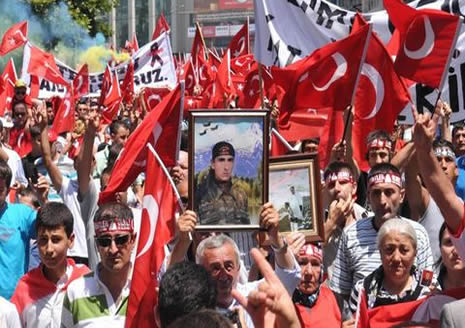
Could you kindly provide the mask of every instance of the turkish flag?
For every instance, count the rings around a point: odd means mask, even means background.
[[[156,157],[154,151],[150,146],[147,152],[146,179],[143,201],[143,207],[141,221],[140,233],[130,291],[125,326],[129,328],[138,328],[153,327],[155,321],[154,308],[157,303],[157,297],[156,288],[158,284],[158,274],[165,257],[164,247],[175,236],[176,213],[179,209],[177,198],[174,188],[174,184],[171,183],[168,171]]]
[[[328,117],[323,128],[322,133],[320,137],[320,143],[318,149],[318,153],[320,168],[325,169],[329,163],[331,151],[334,145],[342,140],[344,128],[343,111],[328,110]]]
[[[271,147],[270,156],[272,157],[285,155],[288,152],[293,150],[285,139],[280,135],[278,131],[273,128],[271,132]]]
[[[185,96],[184,99],[184,111],[183,116],[186,120],[188,117],[188,113],[189,111],[194,109],[198,109],[202,108],[202,101],[203,97],[199,96],[195,97],[196,96]]]
[[[210,49],[209,51],[208,62],[209,62],[211,70],[216,73],[218,70],[218,68],[221,64],[221,59],[222,58],[218,57],[218,54],[213,52]]]
[[[460,30],[461,21],[460,17],[439,10],[431,9],[425,9],[417,10],[405,4],[400,0],[384,0],[384,5],[389,15],[389,18],[400,34],[400,41],[395,63],[395,69],[401,75],[412,80],[425,84],[431,87],[441,89],[449,64]]]
[[[23,21],[12,26],[6,31],[2,39],[0,46],[0,55],[3,56],[12,51],[23,45],[27,42],[27,37],[28,25],[27,21]]]
[[[0,79],[2,82],[2,91],[0,94],[0,116],[4,116],[5,110],[11,108],[12,100],[14,96],[14,87],[17,79],[14,65],[13,58],[10,58],[5,67]]]
[[[77,75],[76,76],[73,80],[73,91],[75,99],[79,98],[88,94],[89,92],[89,75],[88,66],[86,62],[80,69]]]
[[[367,308],[366,296],[364,290],[360,298],[360,311],[359,320],[357,326],[359,328],[389,328],[407,322],[412,322],[426,324],[438,324],[442,307],[446,304],[463,298],[465,294],[465,288],[461,287],[444,291],[440,293],[431,294],[428,297],[413,301],[377,307],[370,309]]]
[[[123,90],[123,94],[122,98],[124,103],[128,104],[133,102],[134,90],[134,67],[132,59],[130,59],[123,82],[122,81],[121,89]]]
[[[75,119],[75,113],[74,98],[69,90],[61,101],[50,131],[56,134],[57,136],[64,132],[68,132],[73,130]]]
[[[144,100],[146,104],[147,111],[149,111],[149,112],[153,109],[161,102],[164,97],[170,93],[170,90],[167,88],[145,88],[144,91]]]
[[[235,73],[239,75],[247,75],[256,62],[253,56],[253,54],[247,54],[242,56],[241,56],[231,59],[231,68],[234,72]]]
[[[56,64],[54,56],[28,43],[29,44],[25,45],[30,47],[30,56],[28,65],[27,72],[32,75],[43,78],[51,82],[69,87],[69,83],[64,79]]]
[[[136,33],[133,34],[132,43],[132,48],[134,52],[137,52],[139,50],[139,46],[137,37]]]
[[[383,130],[391,133],[398,115],[410,101],[410,95],[407,88],[394,69],[394,64],[389,54],[384,45],[377,35],[372,33],[369,46],[369,50],[366,55],[365,62],[362,66],[361,74],[357,89],[354,106],[355,108],[352,135],[353,155],[362,170],[368,170],[369,168],[365,155],[367,151],[366,138],[371,131],[378,130]],[[359,29],[366,23],[361,16],[357,14],[352,31]]]
[[[278,84],[288,91],[283,106],[290,108],[311,108],[315,109],[328,107],[342,111],[349,105],[353,104],[355,93],[361,66],[364,60],[372,27],[368,25],[345,38],[318,49],[309,56],[295,63],[284,68],[272,67],[272,74]]]
[[[99,203],[105,203],[114,200],[116,192],[125,191],[145,168],[147,161],[147,149],[146,144],[150,143],[159,154],[165,165],[169,167],[176,165],[176,155],[178,151],[178,143],[180,124],[181,108],[181,88],[179,83],[176,88],[163,98],[162,102],[147,115],[142,122],[130,136],[124,148],[116,162],[106,189],[100,193]]]
[[[231,55],[231,59],[241,56],[249,54],[249,29],[248,22],[246,22],[243,26],[236,34],[231,40],[228,47],[230,51]]]
[[[232,82],[230,64],[230,53],[229,48],[224,57],[216,75],[214,95],[212,97],[212,104],[211,102],[213,108],[225,108],[225,105],[236,97],[237,93]]]
[[[118,78],[116,71],[112,74],[107,66],[107,69],[110,75],[110,82],[105,81],[106,87],[106,93],[103,94],[103,104],[104,108],[102,112],[102,116],[103,122],[108,124],[111,123],[118,113],[120,105],[122,101],[122,97],[119,83]],[[107,78],[104,73],[104,80]],[[104,92],[102,88],[102,93]]]
[[[152,41],[157,39],[162,33],[166,32],[170,32],[170,27],[163,13],[159,16],[159,17],[157,21],[155,29],[152,36]]]
[[[209,85],[214,82],[216,74],[211,69],[209,61],[206,60],[199,56],[198,61],[198,84],[202,87],[200,88],[204,89]]]
[[[188,96],[189,95],[193,95],[194,91],[194,88],[197,83],[196,75],[195,74],[192,60],[191,59],[186,62],[186,63],[183,68],[180,80],[184,80],[185,82],[185,90]]]
[[[200,30],[198,25],[197,24],[196,31],[192,45],[191,52],[191,57],[193,61],[194,67],[198,67],[198,63],[197,61],[199,57],[206,59],[206,52],[202,39],[203,39],[201,30]]]

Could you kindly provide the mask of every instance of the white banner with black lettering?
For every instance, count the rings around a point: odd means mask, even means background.
[[[164,88],[162,87],[174,88],[177,83],[177,77],[175,67],[169,36],[164,32],[159,38],[141,47],[132,57],[134,64],[134,84],[136,93],[145,87],[156,88]],[[41,78],[40,85],[39,98],[44,99],[57,95],[64,96],[66,88]],[[103,72],[89,74],[89,96],[99,96],[103,77]],[[56,60],[58,66],[65,80],[72,82],[78,72],[60,61]],[[126,73],[128,61],[112,68],[117,71],[120,84],[123,80]],[[27,59],[24,57],[23,62],[22,79],[28,83],[30,79],[27,73]]]
[[[258,61],[265,65],[286,66],[308,55],[314,51],[330,42],[348,36],[355,16],[355,12],[346,10],[324,0],[255,0],[255,25],[256,29],[254,54]],[[462,24],[461,31],[451,63],[449,74],[443,89],[441,98],[450,103],[453,112],[452,117],[452,122],[465,119],[465,28]],[[433,8],[464,17],[465,13],[465,1],[459,0],[418,0],[408,4],[415,8]],[[386,11],[362,14],[364,18],[373,24],[373,29],[386,44],[390,40],[394,27],[390,22]],[[438,92],[428,87],[417,84],[411,88],[412,99],[420,113],[427,109],[432,111]],[[401,123],[414,123],[410,109],[405,109],[399,117]]]

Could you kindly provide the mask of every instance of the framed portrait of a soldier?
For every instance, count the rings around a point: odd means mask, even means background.
[[[269,112],[264,110],[223,110],[219,111],[205,110],[189,111],[189,208],[195,211],[198,216],[197,230],[250,230],[259,229],[259,212],[261,207],[268,199],[268,148]]]
[[[321,201],[321,181],[318,162],[316,154],[297,154],[269,158],[269,201],[273,203],[279,214],[279,228],[281,232],[285,234],[298,231],[306,235],[306,241],[320,241],[324,240],[324,219]]]

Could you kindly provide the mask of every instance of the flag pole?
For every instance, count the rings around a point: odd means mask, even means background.
[[[265,109],[264,98],[263,86],[262,65],[259,61],[258,63],[258,67],[259,83],[259,92],[261,103],[261,108],[264,109]]]
[[[271,131],[286,147],[289,151],[293,151],[294,150],[291,146],[278,131],[274,128],[272,128]]]
[[[344,124],[344,128],[342,137],[341,141],[342,143],[345,139],[349,125],[350,119],[351,121],[352,109],[352,105],[350,105],[348,109],[347,108],[348,112],[347,118]]]
[[[184,105],[185,82],[186,81],[180,81],[181,94],[179,110],[180,111],[179,118],[178,132],[177,136],[176,155],[176,163],[178,163],[179,159],[180,148],[181,140],[181,127],[183,117]]]
[[[248,53],[250,53],[250,29],[249,16],[247,16],[247,45]]]
[[[207,60],[208,60],[208,49],[206,45],[204,37],[200,26],[199,22],[196,22],[196,27],[198,28],[200,37],[204,48],[204,59]]]

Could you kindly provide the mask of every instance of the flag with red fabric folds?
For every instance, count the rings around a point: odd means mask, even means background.
[[[164,97],[170,93],[170,90],[167,88],[145,88],[143,93],[147,111],[149,112],[153,109],[161,102]]]
[[[230,53],[229,48],[224,57],[216,75],[215,83],[215,89],[212,97],[211,102],[213,108],[223,108],[237,96],[237,92],[232,81],[231,75],[230,58]]]
[[[387,50],[382,42],[375,33],[372,33],[369,46],[369,49],[362,67],[360,79],[357,89],[354,106],[354,119],[352,133],[353,154],[359,166],[363,170],[368,170],[369,166],[365,156],[367,151],[366,138],[371,131],[378,130],[383,130],[391,133],[398,115],[410,101],[410,95],[407,88],[394,69],[394,64]],[[356,31],[363,26],[367,24],[360,15],[357,14],[354,23],[352,31]]]
[[[67,91],[66,95],[61,101],[55,116],[52,126],[50,130],[53,134],[54,132],[57,136],[64,132],[68,132],[73,130],[75,119],[75,109],[74,98],[70,91]]]
[[[80,69],[77,75],[76,76],[73,80],[73,91],[75,99],[79,98],[88,94],[89,92],[89,75],[88,66],[86,62]]]
[[[134,94],[134,65],[132,59],[130,59],[123,82],[122,81],[121,89],[123,90],[123,94],[122,98],[123,102],[127,104],[132,103]]]
[[[401,75],[412,80],[425,84],[431,87],[440,89],[443,84],[450,61],[458,36],[460,32],[461,20],[460,16],[453,15],[440,10],[430,9],[425,9],[417,10],[405,4],[400,0],[384,0],[384,6],[388,13],[390,20],[399,32],[400,36],[400,41],[395,63],[395,69]]]
[[[113,119],[117,116],[121,102],[122,102],[122,97],[119,83],[118,78],[116,71],[112,73],[107,66],[109,74],[109,80],[105,80],[107,78],[104,73],[104,79],[106,86],[105,94],[102,87],[103,99],[103,104],[104,108],[102,112],[102,119],[104,123],[109,124],[111,123]]]
[[[157,39],[162,33],[166,32],[170,32],[170,27],[163,13],[159,16],[159,17],[157,21],[155,29],[152,36],[152,41]]]
[[[3,36],[2,41],[0,45],[0,56],[4,56],[8,53],[18,48],[26,43],[27,41],[28,24],[27,21],[25,21],[15,24],[8,29]]]
[[[185,89],[188,95],[193,95],[194,91],[194,87],[196,86],[197,82],[196,76],[194,72],[194,69],[192,60],[190,58],[185,64],[180,79],[185,81]]]
[[[170,178],[167,170],[151,145],[147,144],[148,149],[147,153],[146,180],[143,201],[143,207],[141,221],[140,233],[130,291],[125,326],[127,328],[144,328],[153,327],[155,321],[154,308],[157,303],[157,294],[156,290],[158,275],[165,257],[164,247],[175,235],[175,216],[179,208],[175,187]]]
[[[163,98],[162,102],[147,115],[142,122],[130,136],[121,154],[116,162],[111,176],[106,189],[100,193],[99,203],[106,203],[115,199],[115,193],[127,190],[127,189],[144,169],[147,162],[147,151],[146,144],[150,143],[159,154],[164,164],[169,167],[176,165],[176,158],[178,150],[178,142],[180,125],[181,112],[182,108],[181,101],[182,97],[180,83],[170,94]]]
[[[69,87],[69,83],[64,79],[56,64],[55,59],[53,55],[42,50],[34,46],[29,43],[27,43],[25,48],[29,48],[29,53],[27,71],[29,74],[34,75],[38,77],[44,78],[49,81],[64,86]]]
[[[254,58],[252,54],[248,54],[243,56],[242,56],[231,59],[231,68],[234,72],[235,74],[242,75],[247,75],[249,72],[252,66],[257,63]]]
[[[198,67],[198,63],[197,61],[199,57],[204,58],[202,59],[207,59],[206,54],[206,50],[203,43],[203,38],[202,33],[198,25],[196,27],[196,31],[192,45],[191,52],[191,56],[193,63],[196,68]]]
[[[342,140],[344,128],[343,112],[334,110],[328,109],[328,117],[323,127],[322,132],[320,138],[320,143],[318,149],[318,155],[320,168],[325,169],[329,163],[330,159],[331,151],[334,145]]]
[[[231,53],[231,59],[241,56],[246,55],[250,53],[249,48],[249,25],[247,21],[242,27],[234,36],[231,40],[228,47]]]
[[[364,61],[372,27],[368,25],[345,38],[327,45],[315,51],[309,56],[284,68],[272,67],[272,74],[276,83],[288,91],[284,101],[283,106],[290,108],[311,108],[315,109],[328,107],[342,111],[353,103],[354,98],[361,67]]]
[[[14,96],[14,88],[17,78],[13,60],[13,58],[10,58],[6,65],[2,74],[0,78],[2,80],[3,90],[0,94],[0,116],[3,116],[6,109],[11,107],[12,100]]]
[[[271,132],[271,147],[270,156],[274,157],[277,156],[281,156],[287,154],[288,152],[293,150],[292,148],[286,140],[281,136],[277,130],[273,128]]]

